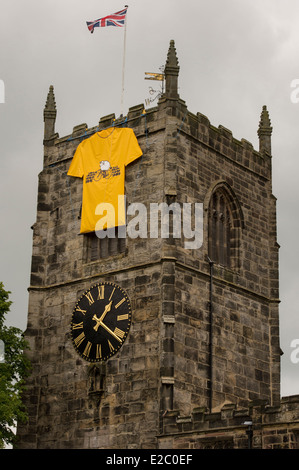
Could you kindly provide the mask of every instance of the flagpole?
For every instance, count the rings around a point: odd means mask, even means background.
[[[125,17],[124,30],[124,42],[123,57],[122,76],[122,81],[121,100],[121,116],[123,116],[123,115],[124,109],[123,111],[124,103],[124,96],[125,70],[126,52],[126,38],[127,20],[127,13]],[[128,8],[128,5],[125,5],[125,8]]]

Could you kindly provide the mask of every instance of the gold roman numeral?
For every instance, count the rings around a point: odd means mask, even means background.
[[[102,357],[101,344],[97,344],[96,349],[96,359],[101,359]]]
[[[123,315],[118,315],[117,317],[117,321],[128,320],[129,316],[128,314],[121,314]]]
[[[100,300],[104,299],[104,290],[105,286],[103,285],[99,286],[98,287],[98,300]]]
[[[84,341],[85,337],[85,335],[83,331],[82,333],[75,338],[74,341],[77,347],[79,347],[82,342]]]
[[[124,337],[125,333],[124,331],[116,327],[114,331],[115,334],[121,339]]]
[[[88,341],[83,353],[83,356],[84,354],[87,358],[89,356],[92,344],[93,343],[91,343]]]
[[[113,352],[115,350],[113,346],[109,340],[108,339],[108,343],[110,351],[111,352]]]
[[[73,330],[78,329],[84,328],[83,327],[83,322],[79,322],[81,323],[73,324],[72,328]]]
[[[85,294],[85,296],[88,300],[90,306],[91,305],[94,303],[94,300],[90,292],[87,292],[87,294]]]
[[[124,298],[119,302],[117,302],[119,303],[115,305],[115,308],[118,308],[121,304],[122,306],[123,301],[124,303],[126,299]]]
[[[109,302],[110,301],[114,293],[115,289],[115,287],[114,287],[109,298]]]
[[[81,312],[84,316],[86,312],[86,310],[83,310],[78,306],[76,306],[76,311]]]

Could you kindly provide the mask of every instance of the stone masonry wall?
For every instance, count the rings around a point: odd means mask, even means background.
[[[207,259],[208,251],[208,204],[214,187],[221,182],[231,188],[241,208],[239,257],[237,266],[231,269],[214,264],[213,291],[213,406],[218,406],[228,401],[242,405],[253,399],[267,399],[273,404],[280,402],[280,363],[278,301],[278,247],[276,239],[276,207],[271,185],[271,156],[255,151],[249,142],[235,140],[230,131],[221,126],[215,129],[201,113],[195,116],[188,112],[183,103],[168,110],[173,131],[167,154],[176,173],[176,182],[172,200],[181,204],[185,202],[204,202],[204,229],[203,246],[197,250],[184,249],[182,240],[177,240],[172,250],[175,260],[175,310],[174,351],[175,363],[174,408],[188,413],[197,404],[208,407],[210,358],[209,353],[209,264]]]

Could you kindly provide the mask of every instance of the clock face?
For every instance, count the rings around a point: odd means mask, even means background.
[[[102,282],[93,286],[83,294],[76,304],[73,313],[71,325],[71,332],[73,344],[76,350],[80,355],[84,359],[91,362],[97,362],[104,361],[118,352],[125,340],[128,334],[131,322],[131,308],[129,299],[126,292],[122,288],[115,284],[110,282]]]

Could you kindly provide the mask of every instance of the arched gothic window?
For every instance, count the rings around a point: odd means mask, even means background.
[[[208,247],[209,258],[216,263],[233,269],[239,267],[240,230],[243,224],[243,219],[241,210],[238,202],[229,186],[224,184],[219,184],[214,189],[210,198],[209,208],[208,237],[209,242]]]

